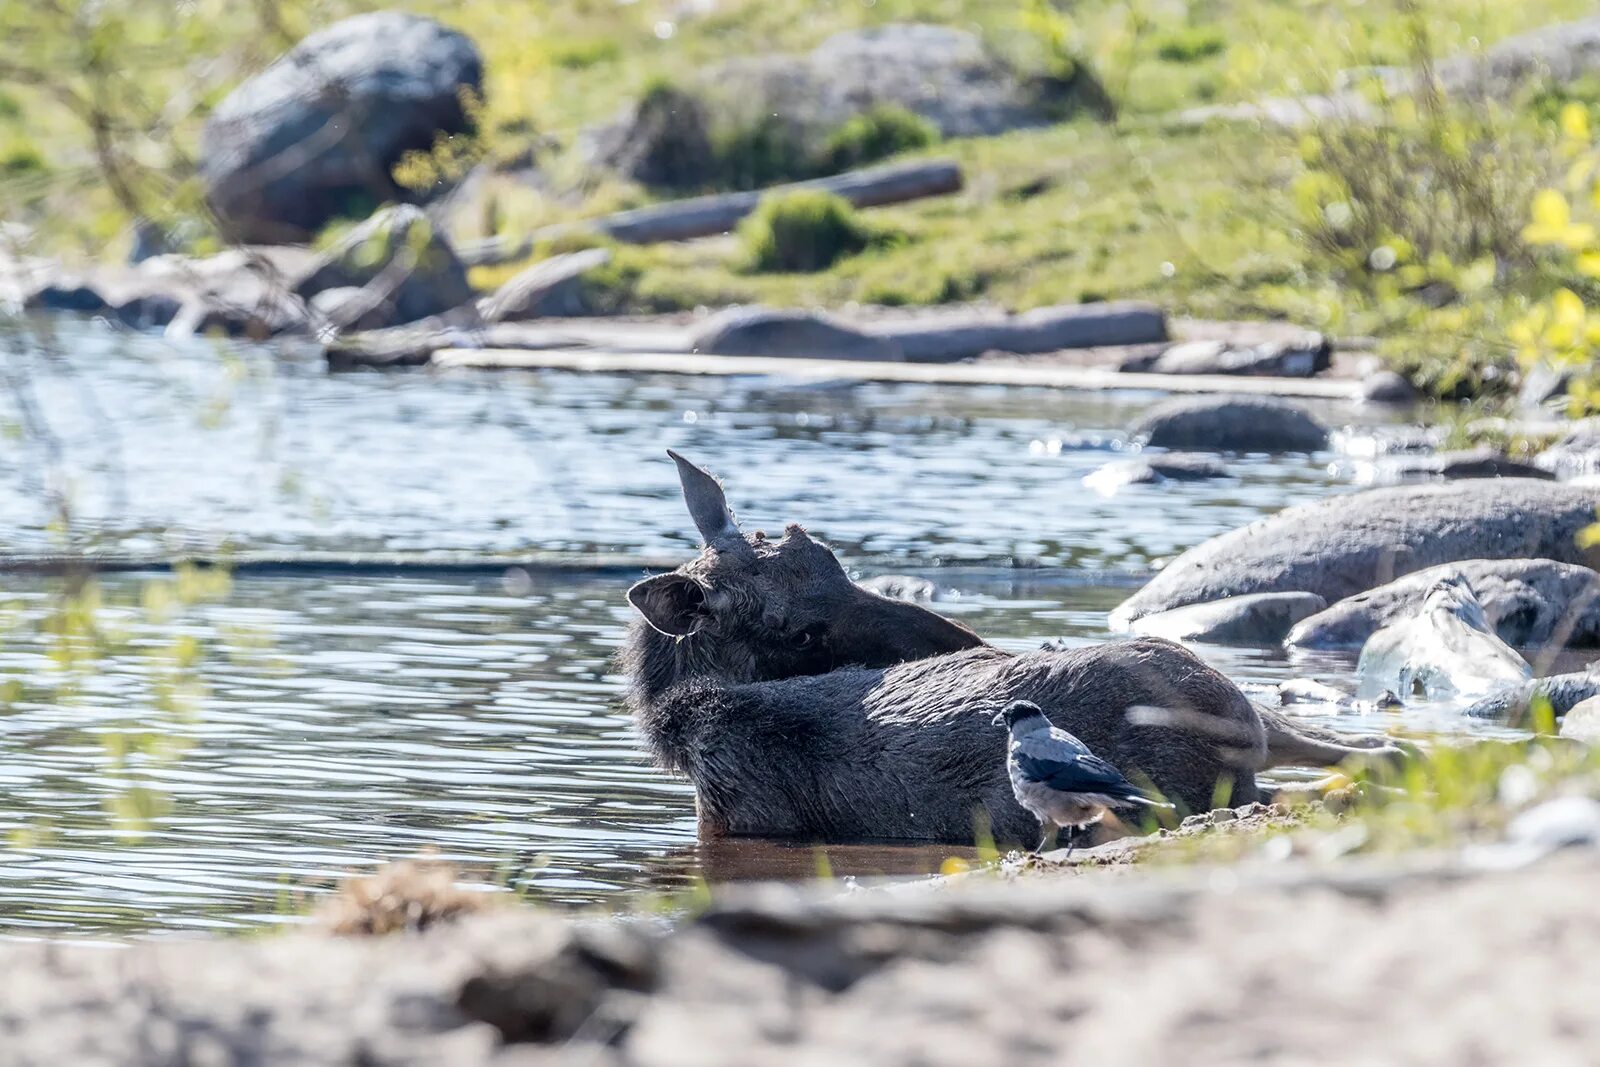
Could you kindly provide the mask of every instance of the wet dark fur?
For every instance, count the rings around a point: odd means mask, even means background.
[[[631,680],[629,699],[645,741],[660,766],[687,775],[696,787],[701,832],[838,841],[872,839],[967,841],[986,823],[999,843],[1033,842],[1039,825],[1013,798],[1005,767],[1006,734],[989,720],[1008,701],[1027,698],[1138,784],[1155,788],[1182,811],[1207,811],[1218,799],[1237,806],[1259,798],[1253,772],[1274,762],[1333,763],[1355,750],[1336,735],[1312,733],[1252,706],[1236,686],[1179,645],[1150,637],[1091,648],[1014,656],[988,646],[972,631],[923,607],[881,597],[852,583],[829,549],[792,525],[781,542],[738,533],[716,481],[677,456],[687,504],[708,545],[697,559],[674,572],[642,581],[628,592],[640,614],[618,659]]]
[[[1087,649],[1014,656],[986,647],[881,669],[847,668],[820,675],[734,685],[699,679],[668,688],[651,700],[634,700],[639,725],[659,764],[686,775],[695,783],[703,832],[828,839],[888,839],[971,840],[980,817],[1000,843],[1032,842],[1038,835],[1038,822],[1015,802],[1005,768],[1006,733],[989,722],[998,707],[1013,699],[1029,699],[1136,782],[1147,782],[1191,812],[1209,810],[1219,792],[1235,805],[1257,800],[1253,768],[1265,762],[1263,725],[1237,687],[1177,645],[1149,638]],[[1210,718],[1239,748],[1192,730],[1131,723],[1124,711],[1138,705],[1162,705]]]

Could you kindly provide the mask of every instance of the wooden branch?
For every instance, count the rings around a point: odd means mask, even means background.
[[[506,262],[525,257],[538,242],[575,233],[590,233],[625,243],[642,244],[691,239],[727,232],[753,211],[763,198],[801,190],[819,190],[839,195],[860,209],[957,192],[963,187],[960,166],[950,159],[874,167],[824,178],[747,192],[710,195],[663,203],[570,224],[543,228],[522,239],[492,238],[458,248],[458,256],[470,266]]]

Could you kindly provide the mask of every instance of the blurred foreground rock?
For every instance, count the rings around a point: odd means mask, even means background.
[[[1600,1045],[1600,1020],[1591,1009],[1600,988],[1600,919],[1592,905],[1600,877],[1589,821],[1547,805],[1529,812],[1518,838],[1531,856],[1570,846],[1531,866],[1480,874],[1452,862],[1350,863],[1332,872],[1281,864],[1163,874],[1067,873],[1009,883],[970,877],[941,887],[862,892],[770,886],[727,892],[705,912],[665,932],[642,923],[576,922],[521,908],[406,937],[339,939],[301,933],[264,938],[138,944],[119,951],[61,942],[0,945],[0,1021],[9,1063],[174,1063],[715,1065],[848,1063],[968,1065],[1032,1062],[1327,1062],[1418,1064],[1589,1062]]]

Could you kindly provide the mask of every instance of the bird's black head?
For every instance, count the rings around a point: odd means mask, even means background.
[[[1011,703],[993,717],[992,724],[998,726],[1004,726],[1009,729],[1019,722],[1034,718],[1045,719],[1044,713],[1038,705],[1029,701],[1019,700]]]

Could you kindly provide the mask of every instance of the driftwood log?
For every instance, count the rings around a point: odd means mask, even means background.
[[[957,163],[946,159],[866,168],[829,177],[746,192],[709,195],[648,206],[580,222],[543,228],[523,238],[491,238],[459,247],[458,256],[470,266],[507,262],[527,256],[539,241],[579,233],[590,233],[625,243],[642,244],[691,239],[728,232],[754,210],[762,198],[802,190],[819,190],[837,194],[857,207],[871,207],[957,192],[962,188],[962,173]]]

